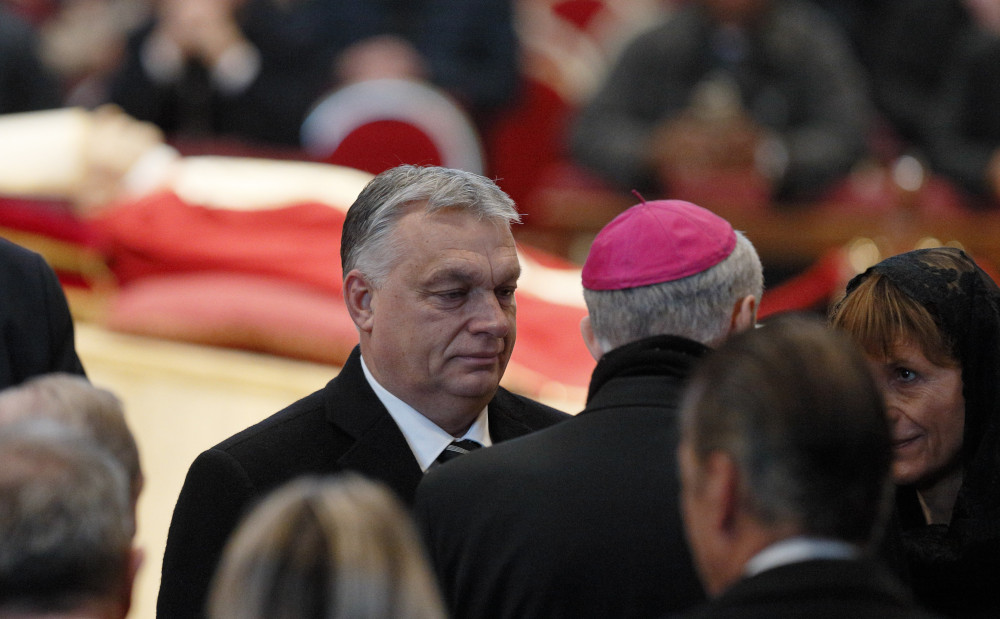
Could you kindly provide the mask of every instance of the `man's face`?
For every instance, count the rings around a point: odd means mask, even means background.
[[[506,224],[479,220],[472,214],[451,208],[429,214],[418,208],[403,216],[396,224],[392,234],[401,251],[382,286],[371,293],[371,321],[367,329],[366,363],[382,386],[427,416],[434,416],[436,408],[448,409],[456,404],[481,409],[494,395],[512,352],[516,334],[514,294],[520,271],[514,240]]]

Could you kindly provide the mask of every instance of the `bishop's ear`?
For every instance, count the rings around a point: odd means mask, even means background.
[[[755,326],[757,309],[757,300],[755,296],[751,295],[747,295],[734,304],[731,320],[730,331],[733,334],[747,330]]]
[[[580,328],[582,337],[588,350],[596,361],[600,360],[604,353],[603,348],[593,330],[590,317],[588,314],[581,319]]]

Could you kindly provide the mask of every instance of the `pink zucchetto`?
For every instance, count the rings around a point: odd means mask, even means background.
[[[731,254],[736,244],[736,235],[730,223],[710,211],[691,203],[678,200],[657,200],[638,204],[624,211],[604,227],[596,236],[582,270],[583,287],[590,290],[619,290],[678,280],[704,271],[719,263]]]

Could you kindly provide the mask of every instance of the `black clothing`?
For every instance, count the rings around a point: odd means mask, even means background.
[[[227,540],[244,513],[267,493],[295,477],[307,474],[331,474],[347,470],[355,471],[387,484],[406,504],[412,503],[414,491],[423,474],[404,436],[363,376],[359,348],[355,348],[339,374],[321,389],[199,455],[189,469],[169,527],[156,615],[162,619],[201,616],[210,581]],[[494,442],[504,441],[562,421],[569,415],[500,388],[488,405],[489,433]]]
[[[917,607],[902,584],[882,567],[872,562],[856,560],[814,560],[780,566],[735,583],[719,597],[693,612],[685,615],[685,619],[799,619],[803,618],[902,619],[930,619],[931,615]]]
[[[42,63],[39,54],[39,40],[31,25],[0,4],[0,114],[14,113],[56,108],[61,105],[61,94],[57,76]]]
[[[85,372],[75,349],[74,326],[65,296],[55,273],[41,255],[0,238],[0,290],[3,294],[0,309],[0,333],[3,349],[0,359],[0,388],[16,385],[33,376],[56,372],[65,372],[84,376]]]
[[[963,3],[950,0],[908,0],[904,2],[884,2],[883,15],[868,36],[871,46],[871,81],[874,96],[882,114],[906,144],[925,152],[930,128],[935,120],[948,77],[971,25],[971,19]]]
[[[130,35],[122,65],[111,81],[111,100],[133,117],[156,124],[171,138],[230,139],[261,145],[298,145],[302,121],[311,108],[334,84],[334,58],[350,44],[377,32],[378,21],[365,0],[340,0],[333,2],[314,0],[280,3],[269,0],[250,0],[241,7],[238,17],[244,36],[260,53],[260,70],[255,79],[243,90],[227,92],[211,80],[210,67],[189,60],[176,80],[160,81],[148,73],[143,61],[144,51],[156,24],[154,19]]]
[[[387,33],[399,36],[412,43],[426,62],[429,81],[451,94],[477,121],[508,104],[513,97],[519,76],[519,41],[514,28],[514,3],[509,0],[381,0],[373,4],[381,7],[382,29]]]
[[[649,617],[685,609],[705,598],[685,542],[679,507],[679,483],[675,460],[678,431],[675,416],[682,389],[694,363],[708,350],[704,346],[683,338],[659,335],[620,347],[604,355],[594,369],[586,408],[576,417],[541,432],[465,456],[431,471],[418,486],[415,514],[426,535],[429,551],[454,619],[518,618]]]
[[[997,34],[974,31],[965,36],[947,75],[929,131],[928,154],[932,167],[967,191],[974,199],[968,203],[974,207],[998,205],[995,190],[988,179],[991,160],[1000,149],[1000,114],[995,113],[1000,103],[1000,38]]]

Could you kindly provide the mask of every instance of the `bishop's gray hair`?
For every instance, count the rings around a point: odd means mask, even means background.
[[[750,294],[760,300],[763,290],[763,268],[759,256],[750,241],[741,233],[736,231],[737,243],[731,254],[721,262],[702,272],[675,281],[619,290],[583,290],[594,333],[604,350],[608,351],[637,340],[656,335],[672,335],[686,337],[709,346],[715,346],[727,336],[735,303]]]

